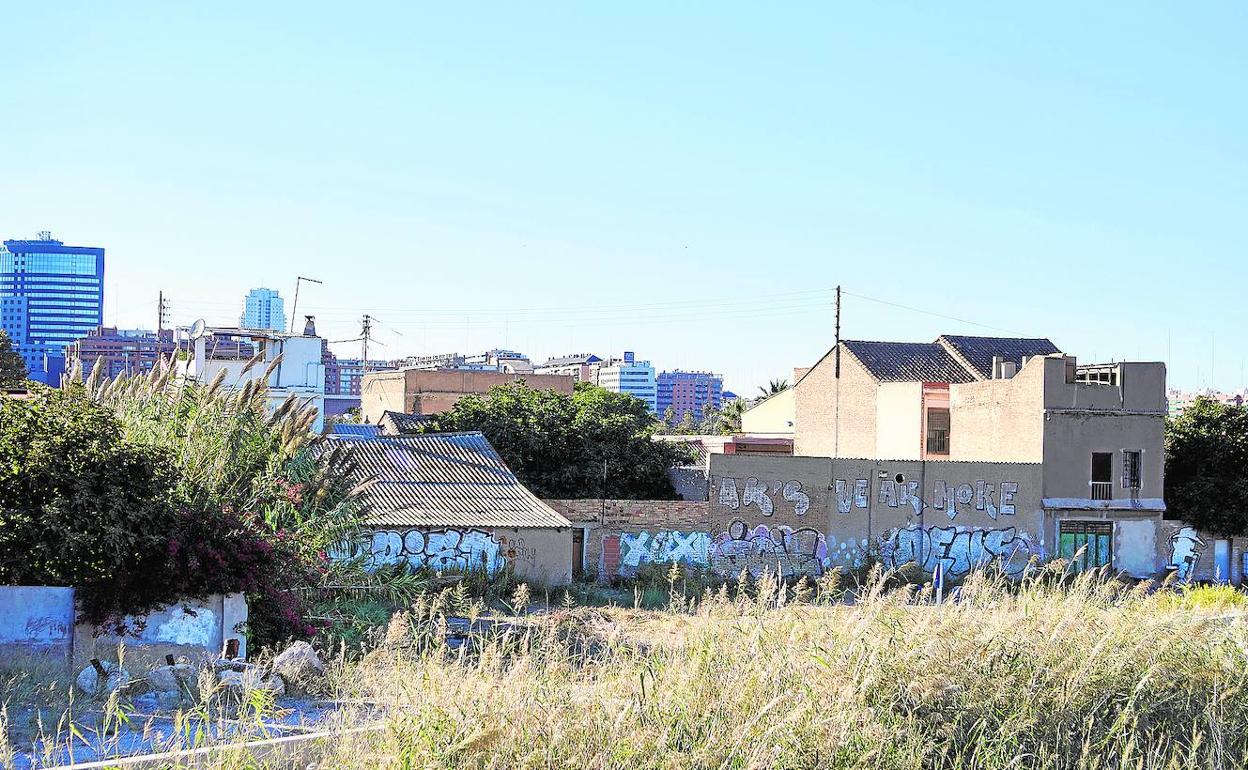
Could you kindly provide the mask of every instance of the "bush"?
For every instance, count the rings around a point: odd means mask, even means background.
[[[87,589],[84,609],[89,620],[100,620],[110,614],[140,611],[173,597],[164,565],[168,539],[178,519],[171,498],[177,472],[158,450],[123,438],[120,425],[110,411],[74,393],[36,386],[28,400],[0,400],[0,582],[12,584],[63,585]]]

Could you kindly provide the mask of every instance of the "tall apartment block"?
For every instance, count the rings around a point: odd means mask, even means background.
[[[277,290],[265,288],[255,288],[250,291],[244,300],[242,313],[240,317],[240,327],[248,329],[257,329],[283,332],[287,331],[287,321],[284,309],[284,301]]]
[[[674,420],[681,421],[686,414],[692,414],[695,419],[700,419],[707,408],[718,410],[722,403],[722,375],[705,372],[688,372],[678,370],[661,372],[657,378],[657,413],[662,417],[666,417],[669,407],[673,412]]]
[[[58,385],[65,368],[65,347],[103,324],[103,314],[105,253],[103,248],[68,246],[42,231],[35,240],[6,240],[0,251],[0,324],[25,362],[31,379],[45,384]]]

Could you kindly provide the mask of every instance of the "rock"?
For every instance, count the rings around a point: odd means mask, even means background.
[[[121,689],[130,679],[129,672],[110,661],[101,661],[100,666],[104,672],[103,678],[94,664],[90,664],[81,671],[76,680],[76,685],[80,691],[90,696],[107,696],[113,692]]]
[[[275,658],[273,662],[273,669],[287,684],[292,691],[304,693],[319,690],[326,674],[325,666],[311,645],[303,641],[297,641]]]
[[[237,671],[239,672],[247,670],[250,666],[245,661],[238,659],[219,658],[213,661],[213,670],[219,674],[224,671]]]
[[[228,670],[220,673],[219,681],[222,686],[236,694],[240,695],[250,690],[256,689],[268,691],[275,697],[283,697],[286,693],[286,684],[281,676],[275,674],[265,677],[256,667],[249,667],[243,671]]]
[[[151,671],[147,676],[148,683],[152,690],[159,692],[182,694],[194,688],[197,683],[197,673],[195,667],[189,664],[181,663],[179,664],[162,666]]]

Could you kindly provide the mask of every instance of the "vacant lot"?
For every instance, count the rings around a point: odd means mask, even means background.
[[[1222,589],[1154,593],[1086,579],[1066,588],[1033,583],[1019,592],[983,577],[970,582],[954,605],[917,604],[911,591],[884,592],[877,584],[854,607],[795,604],[765,587],[751,596],[710,598],[694,609],[669,612],[573,609],[554,612],[530,629],[452,653],[409,643],[424,625],[418,619],[392,626],[387,645],[344,673],[349,697],[393,706],[385,736],[370,739],[368,753],[349,746],[331,760],[338,766],[489,767],[820,767],[872,768],[981,767],[1243,767],[1248,746],[1248,627],[1239,616],[1241,595]]]
[[[1243,767],[1248,753],[1248,626],[1240,617],[1242,596],[1226,588],[1155,592],[1087,579],[1062,587],[1038,581],[1018,590],[985,578],[969,580],[957,602],[935,607],[911,591],[868,587],[853,606],[812,604],[767,585],[737,597],[726,591],[665,612],[569,607],[519,620],[452,648],[441,641],[438,612],[424,602],[392,623],[383,643],[359,661],[338,663],[333,672],[335,699],[348,705],[331,720],[337,727],[381,723],[381,729],[332,741],[319,756],[320,767],[748,768],[777,767],[912,768]],[[238,757],[216,761],[216,767],[253,766],[253,760]]]

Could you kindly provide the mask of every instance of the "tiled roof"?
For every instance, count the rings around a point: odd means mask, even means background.
[[[877,379],[886,382],[937,382],[962,383],[974,381],[974,377],[941,344],[867,341],[844,341],[845,348]]]
[[[1042,356],[1061,352],[1052,342],[1045,338],[1014,338],[943,335],[938,340],[951,348],[984,379],[990,379],[992,375],[992,360],[994,356],[1001,356],[1005,362],[1013,361],[1021,370],[1024,358],[1038,355]]]
[[[348,444],[359,467],[360,479],[374,477],[378,480],[364,494],[363,502],[368,508],[368,523],[373,526],[513,528],[567,527],[571,524],[523,486],[480,432],[372,438],[330,435],[324,446],[331,448]]]

